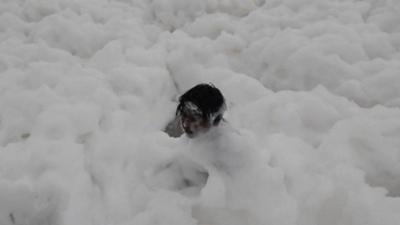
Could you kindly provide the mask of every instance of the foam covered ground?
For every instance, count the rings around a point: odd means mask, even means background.
[[[0,225],[7,225],[235,225],[366,225],[396,225],[400,219],[400,1],[386,0],[78,0],[1,0],[0,5]],[[161,131],[174,116],[177,98],[187,89],[200,82],[212,82],[225,94],[228,108],[226,119],[236,132],[225,134],[225,142],[215,143],[211,140],[188,141],[185,137],[173,138]]]

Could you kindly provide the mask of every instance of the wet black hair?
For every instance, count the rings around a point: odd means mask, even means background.
[[[222,115],[226,106],[225,105],[225,100],[222,94],[218,88],[211,84],[202,83],[195,86],[184,93],[179,99],[179,103],[177,107],[176,114],[178,115],[182,113],[185,107],[185,104],[189,102],[197,106],[201,112],[202,118],[206,120],[210,120],[214,114],[216,116],[213,122],[212,120],[213,125],[217,125],[222,119]]]

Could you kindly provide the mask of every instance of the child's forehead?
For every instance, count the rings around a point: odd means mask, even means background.
[[[184,114],[189,114],[195,116],[201,116],[203,114],[199,107],[194,104],[195,103],[189,102],[185,102],[184,105],[183,110],[182,110]]]

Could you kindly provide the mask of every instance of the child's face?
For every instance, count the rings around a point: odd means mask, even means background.
[[[198,134],[207,132],[210,129],[211,125],[209,121],[205,119],[198,115],[194,115],[189,112],[182,112],[180,116],[180,124],[183,130],[189,138],[192,138],[198,135]]]

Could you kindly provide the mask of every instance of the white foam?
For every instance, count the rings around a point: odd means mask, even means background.
[[[97,0],[9,1],[0,2],[0,224],[9,225],[129,224],[214,225],[276,224],[281,225],[359,225],[370,224],[391,225],[400,222],[400,173],[400,112],[399,1],[257,0],[215,0],[199,1],[169,0],[101,1]],[[174,116],[179,95],[198,83],[212,83],[221,90],[227,101],[226,121],[232,128],[220,127],[197,139],[173,138],[161,131]]]

